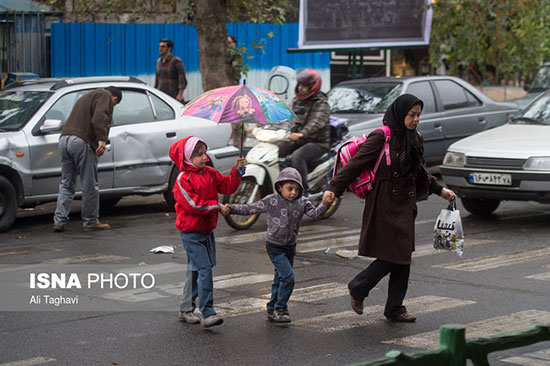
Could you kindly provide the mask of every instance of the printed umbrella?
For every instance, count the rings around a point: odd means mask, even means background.
[[[299,120],[288,105],[271,91],[245,85],[238,85],[219,88],[210,90],[202,94],[186,104],[184,111],[184,115],[194,116],[210,120],[217,123],[241,123],[244,135],[244,123],[275,124],[286,122],[294,122]],[[241,141],[240,151],[242,156],[243,145],[244,136]]]

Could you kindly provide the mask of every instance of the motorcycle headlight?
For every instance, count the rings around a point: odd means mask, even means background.
[[[550,157],[531,157],[524,163],[523,168],[523,169],[528,170],[550,170]]]
[[[465,155],[463,153],[459,153],[448,151],[450,152],[447,152],[444,158],[443,163],[444,165],[463,166],[465,165],[466,161]]]

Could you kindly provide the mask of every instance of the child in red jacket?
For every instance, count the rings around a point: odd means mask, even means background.
[[[190,136],[176,142],[170,147],[169,156],[180,170],[173,191],[176,202],[175,208],[177,217],[175,225],[180,230],[184,248],[188,258],[186,279],[183,294],[183,298],[180,304],[180,321],[193,324],[201,322],[205,327],[223,324],[223,319],[214,312],[213,303],[213,284],[212,269],[216,263],[215,242],[213,232],[217,225],[218,215],[220,208],[218,201],[218,193],[225,194],[230,194],[235,192],[240,184],[241,177],[237,168],[245,167],[245,160],[239,157],[229,176],[225,176],[212,167],[206,165],[208,158],[206,154],[207,147],[205,142],[199,138]],[[202,314],[202,320],[194,314],[197,296],[199,300],[199,309]]]

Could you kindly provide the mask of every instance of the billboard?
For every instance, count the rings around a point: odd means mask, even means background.
[[[298,45],[299,49],[325,49],[366,48],[383,48],[421,46],[429,45],[432,15],[431,0],[300,0],[299,38]]]

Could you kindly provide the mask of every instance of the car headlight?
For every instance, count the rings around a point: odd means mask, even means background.
[[[523,168],[523,169],[528,170],[550,170],[550,157],[531,157],[524,163]]]
[[[459,153],[448,151],[450,152],[447,152],[444,158],[443,163],[444,165],[463,166],[465,165],[466,161],[465,155],[463,153]]]

